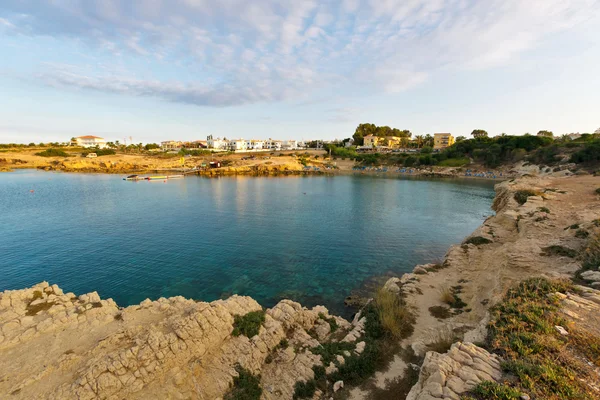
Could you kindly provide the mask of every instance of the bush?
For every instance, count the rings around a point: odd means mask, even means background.
[[[87,157],[88,154],[93,153],[94,153],[99,157],[101,156],[112,155],[116,154],[116,151],[112,149],[100,149],[96,150],[89,150],[82,152],[82,157]]]
[[[236,315],[234,316],[233,333],[232,331],[233,336],[239,336],[242,334],[250,338],[251,338],[258,334],[261,326],[265,320],[265,314],[263,310],[258,311],[250,312],[243,316]]]
[[[313,397],[316,390],[316,384],[315,380],[310,380],[306,382],[299,381],[295,383],[294,390],[293,400],[300,399],[309,399]]]
[[[35,154],[35,155],[45,157],[68,157],[67,153],[60,149],[51,148],[41,152]]]
[[[557,245],[553,245],[541,249],[543,250],[542,255],[546,256],[550,256],[554,255],[559,256],[564,256],[572,258],[574,258],[577,256],[577,252],[574,250],[563,246]]]
[[[527,201],[528,197],[535,196],[537,195],[537,193],[531,190],[518,190],[514,195],[514,199],[521,205],[525,204]]]
[[[260,376],[255,376],[245,369],[238,365],[236,369],[238,376],[234,378],[233,385],[224,396],[224,400],[260,400],[262,393],[262,389],[260,386]]]
[[[331,317],[327,318],[323,313],[319,313],[318,315],[320,319],[321,319],[327,322],[330,326],[330,332],[333,333],[338,329],[337,321],[336,321],[334,317]]]
[[[588,238],[589,234],[589,232],[583,229],[578,229],[575,234],[575,237],[582,239],[584,239]]]
[[[600,195],[600,188],[597,188],[595,191],[596,194]]]
[[[477,246],[487,244],[492,243],[492,241],[486,238],[479,236],[475,236],[468,239],[463,243],[466,244],[473,244]]]
[[[458,167],[468,165],[470,162],[469,158],[451,158],[439,162],[438,164],[439,166],[450,167]]]

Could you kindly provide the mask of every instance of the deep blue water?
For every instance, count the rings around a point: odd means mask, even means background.
[[[252,296],[265,306],[271,306],[282,297],[292,298],[308,305],[323,304],[338,312],[343,312],[343,298],[370,276],[409,271],[414,265],[441,258],[451,244],[459,242],[492,214],[493,185],[489,182],[393,179],[358,176],[257,178],[253,177],[201,178],[195,177],[165,182],[126,182],[116,175],[54,173],[29,170],[0,174],[0,290],[21,288],[46,280],[78,294],[97,290],[103,298],[112,297],[120,306],[135,304],[148,297],[154,299],[178,295],[208,301],[235,293]]]

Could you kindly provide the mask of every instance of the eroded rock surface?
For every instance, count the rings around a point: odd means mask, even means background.
[[[239,296],[207,303],[176,297],[154,301],[146,300],[136,306],[121,309],[110,299],[104,300],[95,292],[77,296],[72,293],[64,294],[58,286],[43,282],[31,288],[0,293],[0,397],[65,399],[180,398],[214,399],[222,397],[231,385],[238,364],[256,374],[260,373],[266,399],[292,399],[295,382],[313,379],[312,366],[321,364],[321,356],[311,353],[310,349],[320,345],[319,341],[334,340],[330,332],[321,330],[317,340],[307,333],[323,326],[324,318],[332,318],[325,307],[318,306],[310,310],[293,301],[283,300],[265,313],[265,321],[257,336],[232,336],[234,316],[260,310],[261,306],[251,298]],[[334,317],[342,336],[358,328],[341,318]],[[280,345],[283,338],[289,343],[285,348]]]

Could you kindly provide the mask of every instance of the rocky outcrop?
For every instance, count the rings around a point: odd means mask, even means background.
[[[265,399],[291,399],[296,381],[307,381],[313,378],[312,366],[321,364],[321,356],[311,353],[310,349],[320,345],[320,341],[336,340],[328,329],[322,330],[324,319],[335,318],[341,338],[361,328],[359,323],[355,326],[342,318],[330,316],[326,308],[319,306],[309,310],[292,301],[284,300],[265,312],[265,320],[257,335],[251,338],[232,335],[234,316],[261,310],[261,306],[249,297],[233,296],[228,299],[205,303],[178,297],[154,301],[146,300],[136,306],[120,308],[110,299],[104,300],[95,292],[77,296],[72,293],[64,294],[58,286],[44,282],[27,289],[0,293],[0,397],[23,398],[73,398],[86,399],[157,398],[187,398],[214,399],[223,396],[232,383],[237,364],[256,374],[260,374]],[[321,330],[317,339],[307,333]],[[359,334],[352,337],[353,342],[359,338]],[[283,338],[288,344],[281,347]]]
[[[411,389],[406,400],[422,400],[445,399],[460,400],[460,395],[469,391],[483,381],[498,381],[502,379],[501,361],[498,357],[471,343],[458,342],[453,344],[449,351],[444,354],[429,351],[426,355],[420,371],[419,382]]]

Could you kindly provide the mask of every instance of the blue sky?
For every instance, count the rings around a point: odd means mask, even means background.
[[[328,139],[350,137],[359,123],[368,122],[410,130],[417,135],[443,131],[465,136],[478,127],[492,133],[522,134],[547,129],[556,133],[591,132],[600,127],[600,0],[343,0],[337,1],[219,0],[1,0],[0,11],[0,142],[62,141],[81,134],[96,134],[115,141],[132,136],[135,142],[204,139],[209,134],[228,137],[263,138]]]

